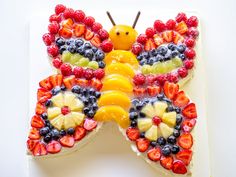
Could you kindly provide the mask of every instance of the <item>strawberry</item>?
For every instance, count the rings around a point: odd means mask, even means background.
[[[38,130],[36,128],[32,128],[30,131],[28,138],[31,140],[36,140],[40,139],[40,135]]]
[[[70,29],[66,28],[61,28],[59,31],[59,36],[63,37],[64,38],[68,39],[72,37],[72,31]]]
[[[77,22],[83,22],[83,21],[85,17],[85,13],[81,10],[76,10],[74,13],[74,20]]]
[[[47,89],[41,88],[39,88],[37,92],[37,101],[40,103],[44,103],[49,99],[53,96],[52,95],[51,92],[46,90]]]
[[[94,34],[94,32],[90,31],[92,30],[86,29],[84,37],[86,40],[91,40],[93,38]]]
[[[152,85],[154,86],[147,86],[147,93],[151,96],[155,96],[160,93],[161,89],[159,86]]]
[[[178,73],[181,78],[185,78],[188,74],[188,70],[186,68],[182,67],[178,69]]]
[[[184,53],[185,54],[187,58],[192,59],[196,56],[196,52],[192,49],[191,48],[187,48]]]
[[[100,80],[105,76],[105,71],[102,69],[100,68],[94,71],[94,77]]]
[[[157,32],[161,32],[165,30],[166,27],[164,23],[160,20],[156,20],[154,23],[154,27]]]
[[[154,41],[157,46],[159,46],[164,43],[164,40],[160,35],[156,34],[154,36]]]
[[[67,19],[62,22],[62,28],[65,28],[72,29],[73,27],[74,22],[72,22],[74,21],[70,18]]]
[[[89,26],[89,27],[93,26],[93,25],[95,21],[96,20],[92,17],[90,16],[86,16],[88,17],[85,17],[84,21],[85,25]]]
[[[190,149],[192,147],[193,143],[193,138],[191,134],[189,133],[184,133],[178,138],[178,142],[179,146],[180,146],[184,149]]]
[[[94,76],[93,70],[88,68],[84,70],[83,75],[84,73],[84,78],[88,80],[92,79]]]
[[[86,29],[85,25],[83,24],[75,24],[73,31],[73,32],[76,37],[80,37],[85,33]]]
[[[133,90],[134,95],[136,96],[140,96],[145,94],[146,93],[146,89],[144,88],[138,87],[134,87]]]
[[[175,20],[171,19],[169,19],[166,23],[166,28],[169,30],[173,30],[174,29],[176,24]]]
[[[188,166],[192,158],[192,153],[193,155],[192,150],[185,149],[187,150],[182,150],[176,154],[176,157],[177,159],[182,161],[182,163],[183,161],[185,165]]]
[[[174,99],[174,105],[179,107],[183,107],[187,105],[188,104],[190,100],[189,99],[185,94],[183,91],[181,91],[177,93]]]
[[[46,147],[45,144],[44,144],[40,142],[38,142],[35,146],[32,153],[33,153],[34,156],[40,156],[48,154],[47,153]]]
[[[92,80],[91,78],[90,84],[92,87],[99,91],[99,89],[100,91],[103,85],[102,82],[98,79],[93,78]]]
[[[67,147],[73,147],[75,142],[74,138],[72,137],[74,136],[67,135],[65,137],[64,135],[61,139],[60,137],[60,140],[59,140],[62,146]]]
[[[28,139],[27,142],[27,147],[31,152],[33,150],[36,145],[39,141],[35,140]]]
[[[50,83],[51,83],[53,87],[60,86],[62,85],[63,76],[60,74],[55,74],[57,75],[53,75],[49,77]]]
[[[168,170],[172,169],[173,163],[173,157],[171,156],[167,157],[163,156],[161,156],[160,162],[162,166],[163,167]]]
[[[145,44],[144,49],[147,51],[149,51],[156,48],[156,44],[155,44],[153,39],[148,39]]]
[[[148,38],[152,38],[154,36],[155,32],[154,28],[150,27],[146,29],[145,33]]]
[[[80,126],[77,126],[75,129],[74,137],[75,141],[79,141],[85,137],[86,133],[86,129]]]
[[[184,39],[184,37],[178,33],[176,32],[174,32],[173,37],[173,41],[175,44],[182,43],[183,43]]]
[[[126,134],[129,139],[129,140],[134,141],[135,141],[139,138],[140,134],[139,129],[130,127],[126,130]]]
[[[136,140],[136,145],[139,151],[141,152],[145,152],[149,147],[150,141],[144,138],[140,138]]]
[[[52,43],[53,42],[55,41],[55,36],[51,34],[47,33],[45,33],[42,37],[43,40],[46,46],[50,46]]]
[[[178,13],[175,19],[176,19],[176,22],[180,23],[182,21],[186,22],[187,21],[187,17],[185,13],[181,12],[182,13]]]
[[[90,43],[96,47],[100,47],[101,43],[101,40],[99,36],[97,35],[95,35],[91,40],[90,42],[92,42]]]
[[[34,115],[31,120],[31,126],[35,128],[40,128],[44,127],[44,122],[42,118],[38,115]]]
[[[102,30],[102,25],[100,23],[96,22],[95,22],[92,27],[92,29],[94,32],[98,32],[101,28]]]
[[[104,40],[101,45],[102,50],[107,53],[111,51],[113,49],[113,45],[111,41],[107,40]]]
[[[74,10],[71,8],[66,8],[63,14],[63,15],[65,19],[72,18],[74,17]]]
[[[195,125],[196,123],[196,119],[185,119],[182,124],[182,130],[185,132],[191,132],[191,131]]]
[[[56,57],[59,53],[59,49],[55,44],[51,44],[53,45],[47,47],[47,51],[49,55],[49,56],[54,57]]]
[[[171,42],[173,39],[173,33],[174,35],[173,31],[166,31],[162,33],[162,38],[167,42]]]
[[[182,111],[182,113],[185,117],[190,119],[197,118],[197,114],[196,107],[194,103],[191,103],[185,107]]]
[[[132,47],[131,51],[136,55],[138,55],[142,50],[142,45],[138,43],[134,43],[132,46]]]
[[[46,147],[47,151],[48,152],[52,154],[54,154],[60,152],[62,147],[60,143],[57,141],[53,140],[49,143],[48,143]]]
[[[161,157],[161,152],[160,148],[154,148],[150,149],[147,153],[149,159],[156,162],[157,161],[159,161]]]
[[[176,84],[168,82],[165,82],[164,87],[164,93],[169,99],[173,99],[178,92],[179,90],[179,86]]]
[[[181,34],[185,34],[188,30],[188,28],[185,22],[183,21],[182,21],[176,25],[175,30]]]
[[[147,40],[147,38],[146,34],[140,34],[137,38],[137,42],[141,44],[145,44]]]
[[[54,21],[48,25],[48,30],[50,34],[57,34],[60,27],[58,23]]]
[[[187,173],[187,169],[183,162],[178,160],[175,160],[173,164],[172,171],[177,174],[183,174]]]
[[[101,28],[98,32],[99,35],[102,40],[105,40],[109,38],[109,34],[106,30],[102,29]]]
[[[198,18],[195,16],[191,16],[187,21],[188,28],[189,27],[197,27],[198,25]]]
[[[189,37],[193,37],[195,39],[198,37],[199,33],[199,32],[195,27],[191,27],[190,29],[189,27],[187,34]]]
[[[144,75],[142,74],[138,74],[136,75],[135,75],[133,79],[133,83],[136,85],[143,85],[145,83],[145,79],[146,79]]]
[[[75,82],[75,83],[79,85],[80,86],[86,87],[88,84],[88,80],[84,79],[77,79],[76,77]]]
[[[85,125],[83,125],[86,130],[91,131],[95,128],[97,127],[97,122],[95,120],[91,119],[87,119],[89,118],[85,119],[84,124]]]
[[[195,39],[191,37],[190,37],[186,39],[185,42],[186,46],[191,48],[192,47],[196,46],[195,45]]]
[[[40,115],[46,111],[46,110],[45,106],[38,102],[36,106],[35,113],[39,115]]]
[[[62,64],[63,63],[61,59],[57,57],[58,58],[54,58],[52,61],[53,66],[58,69],[59,69]]]
[[[68,77],[65,77],[63,80],[63,82],[64,86],[68,89],[71,89],[75,84],[75,77],[76,76],[72,75]]]
[[[60,4],[59,4],[55,6],[55,13],[58,14],[63,13],[65,11],[66,7],[64,5]]]
[[[60,67],[61,72],[63,76],[68,76],[72,74],[72,66],[71,68],[70,64],[66,63],[63,63]]]
[[[46,89],[47,90],[51,90],[52,88],[52,86],[50,82],[49,77],[39,82],[39,86],[42,88]]]

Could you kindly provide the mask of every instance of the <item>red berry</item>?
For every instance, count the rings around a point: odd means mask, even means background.
[[[154,27],[157,32],[161,32],[165,30],[166,27],[164,23],[160,20],[156,20],[154,23]]]
[[[145,33],[148,38],[152,38],[154,36],[155,32],[153,28],[150,27],[146,29]]]
[[[67,76],[71,75],[72,73],[72,69],[70,65],[66,63],[63,63],[60,68],[62,75]]]
[[[94,74],[92,69],[88,69],[84,70],[84,77],[88,80],[92,79],[94,75]]]
[[[95,120],[91,119],[87,119],[89,118],[85,119],[84,124],[85,125],[83,125],[86,130],[90,131],[97,127],[97,122]]]
[[[94,71],[94,75],[96,78],[101,80],[105,75],[105,71],[102,69],[100,68]]]
[[[142,51],[142,47],[141,44],[137,43],[136,43],[132,45],[132,52],[136,55],[137,55]]]
[[[102,29],[101,28],[98,32],[99,35],[102,40],[108,39],[109,35],[109,34],[106,30]]]
[[[189,27],[197,27],[198,25],[198,18],[195,16],[191,16],[187,21],[188,28]]]
[[[47,47],[47,51],[50,56],[52,57],[56,57],[59,53],[59,51],[58,47],[54,44],[52,45]]]
[[[146,80],[148,85],[151,85],[155,82],[156,78],[154,75],[148,75],[147,77],[146,75]]]
[[[185,13],[181,12],[182,13],[178,13],[176,17],[177,18],[175,18],[178,23],[182,21],[186,22],[187,21],[187,17]]]
[[[196,54],[194,50],[190,48],[187,48],[184,53],[185,54],[187,58],[192,59],[196,56]]]
[[[98,32],[101,28],[102,30],[102,25],[100,23],[96,22],[95,22],[92,27],[92,29],[94,32]]]
[[[68,135],[65,135],[67,136],[63,136],[61,139],[60,137],[60,141],[59,139],[61,145],[65,147],[73,147],[75,142],[74,138],[72,136]]]
[[[179,76],[182,78],[186,77],[188,74],[188,72],[186,68],[182,67],[183,68],[179,68],[178,71]]]
[[[62,147],[61,148],[61,144],[57,141],[54,140],[52,141],[48,144],[47,145],[46,147],[47,151],[48,152],[53,154],[56,153],[60,152]]]
[[[51,34],[47,33],[45,34],[44,34],[42,38],[46,46],[48,46],[52,44],[53,41],[54,43],[55,37],[55,36]]]
[[[195,40],[191,37],[190,37],[186,39],[185,42],[186,46],[189,47],[194,47],[195,45]]]
[[[56,5],[55,9],[55,13],[58,14],[59,14],[65,11],[66,7],[64,5],[60,4]]]
[[[59,32],[58,31],[60,27],[58,23],[54,21],[48,25],[48,30],[51,34],[55,34]]]
[[[61,113],[64,115],[66,115],[70,113],[71,112],[69,107],[67,106],[65,106],[61,108]]]
[[[95,20],[93,17],[89,16],[85,17],[84,21],[85,25],[90,26],[90,27],[94,24]]]
[[[61,16],[59,15],[54,14],[49,17],[49,21],[51,22],[56,21],[54,22],[60,23],[61,21]]]
[[[107,53],[109,52],[113,49],[113,45],[111,41],[106,40],[102,42],[101,45],[102,50]]]
[[[77,22],[83,22],[83,21],[85,17],[85,13],[81,10],[76,10],[74,13],[74,20]]]
[[[170,30],[174,29],[176,24],[175,20],[171,19],[169,19],[166,23],[166,27],[169,31]]]
[[[84,69],[81,67],[75,67],[73,70],[73,75],[74,73],[75,77],[80,78],[82,77],[84,73]]]
[[[58,67],[59,69],[62,64],[63,63],[61,59],[59,58],[54,58],[52,61],[53,66],[58,69]]]
[[[73,18],[74,16],[74,10],[71,8],[66,8],[64,12],[64,14],[63,14],[65,19],[69,18]]]
[[[146,34],[140,34],[137,38],[137,42],[143,44],[145,44],[147,40],[147,38]]]
[[[138,74],[134,76],[133,81],[135,85],[143,85],[145,83],[146,77],[142,74]]]
[[[126,130],[126,134],[128,138],[132,141],[136,141],[140,136],[140,134],[139,129],[130,127]]]
[[[178,81],[178,73],[169,73],[171,74],[167,74],[167,77],[168,81],[175,83],[179,82]]]
[[[158,126],[162,121],[160,117],[156,116],[152,118],[153,125],[154,124]]]
[[[189,36],[193,37],[195,39],[198,37],[199,33],[199,32],[196,28],[192,27],[188,29],[187,34]]]
[[[172,171],[177,174],[183,174],[187,173],[187,169],[185,165],[182,161],[178,160],[177,160],[173,162]]]
[[[185,68],[188,69],[192,69],[194,65],[194,64],[193,60],[185,60],[184,63]]]
[[[167,79],[166,75],[158,75],[156,78],[157,82],[161,85],[162,85],[166,82],[164,81],[167,81]]]

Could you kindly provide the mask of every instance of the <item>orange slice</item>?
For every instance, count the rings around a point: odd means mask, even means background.
[[[112,63],[106,67],[105,72],[107,75],[114,74],[119,74],[124,76],[127,77],[133,78],[135,74],[133,69],[132,68],[132,67],[127,64],[119,63],[120,62],[116,63]]]

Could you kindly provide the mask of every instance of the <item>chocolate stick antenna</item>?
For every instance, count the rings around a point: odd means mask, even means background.
[[[141,13],[139,10],[136,16],[135,20],[132,26],[134,29],[136,25],[138,20]]]
[[[110,13],[108,11],[106,12],[110,20],[114,27],[116,25]]]

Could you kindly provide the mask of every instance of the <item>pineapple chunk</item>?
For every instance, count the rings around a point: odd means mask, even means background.
[[[153,111],[155,116],[155,113],[158,117],[162,117],[164,113],[165,112],[167,107],[168,107],[167,103],[163,102],[156,102],[155,101],[154,106],[155,111]]]
[[[78,99],[75,99],[75,102],[72,102],[75,104],[71,104],[70,108],[72,112],[73,111],[81,111],[82,110],[84,106],[83,102]]]
[[[151,118],[155,116],[155,112],[153,107],[152,104],[148,103],[150,104],[148,104],[145,106],[144,107],[144,108],[140,111],[146,115],[146,116]]]
[[[49,122],[53,125],[53,126],[60,130],[62,129],[64,122],[64,116],[62,115],[60,115],[58,116]]]
[[[167,124],[171,127],[174,127],[176,123],[176,112],[167,112],[169,113],[164,113],[162,119],[163,122]]]
[[[83,122],[85,115],[81,113],[75,112],[71,112],[71,114],[69,115],[71,115],[70,119],[74,119],[73,120],[76,125],[79,125]]]
[[[64,106],[66,106],[70,107],[74,105],[76,105],[76,96],[73,94],[69,92],[65,92],[64,95]]]
[[[173,128],[171,128],[167,125],[163,123],[160,123],[159,127],[162,135],[164,138],[168,138],[173,132]]]
[[[53,96],[51,100],[53,104],[53,106],[59,107],[60,108],[64,106],[64,98],[62,93],[58,93],[57,95]]]
[[[152,119],[148,118],[140,118],[140,120],[139,118],[137,123],[138,125],[138,129],[142,132],[147,131],[152,125]]]
[[[156,141],[158,138],[158,127],[156,125],[152,125],[151,128],[146,131],[145,136],[145,137],[151,141]]]
[[[56,117],[60,114],[61,114],[61,108],[57,107],[50,107],[47,109],[48,119],[50,120]]]
[[[73,118],[72,117],[71,113],[64,116],[64,128],[67,129],[73,127],[77,126],[76,125]]]

